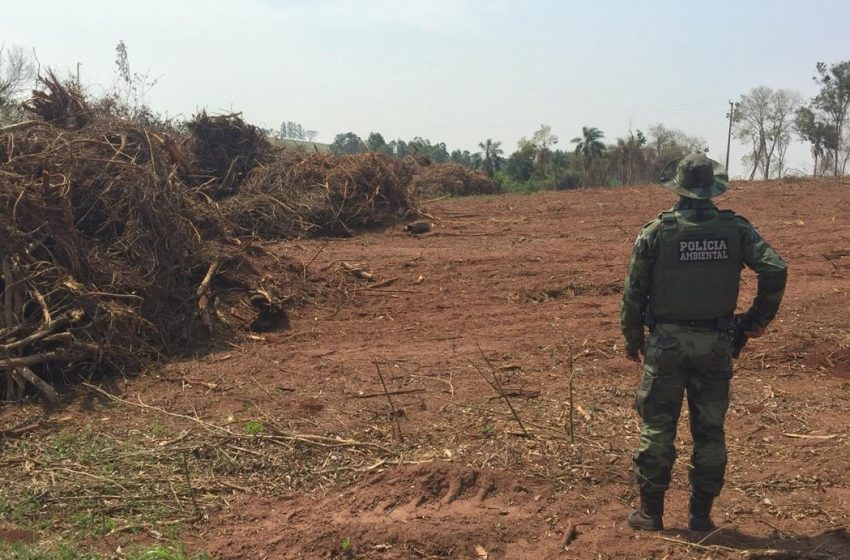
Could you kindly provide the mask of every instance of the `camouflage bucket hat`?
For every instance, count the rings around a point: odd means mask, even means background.
[[[661,184],[668,189],[681,196],[694,199],[710,199],[726,191],[728,186],[728,173],[722,165],[700,153],[694,153],[668,163],[662,171],[661,176]]]

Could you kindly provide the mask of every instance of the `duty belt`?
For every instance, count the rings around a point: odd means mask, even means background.
[[[728,330],[733,320],[733,316],[725,316],[713,319],[701,320],[692,320],[670,319],[657,316],[653,316],[653,326],[660,324],[669,324],[678,325],[701,329],[715,329],[720,331],[724,331]]]

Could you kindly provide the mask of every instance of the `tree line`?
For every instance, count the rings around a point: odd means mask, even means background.
[[[411,155],[425,157],[437,163],[453,162],[485,173],[510,190],[523,191],[572,188],[585,185],[631,185],[656,181],[664,164],[691,151],[709,151],[704,139],[658,124],[646,130],[631,131],[608,142],[600,128],[588,125],[566,145],[560,144],[550,125],[542,124],[536,131],[518,141],[514,151],[507,154],[500,141],[488,138],[479,142],[477,150],[449,150],[444,142],[436,142],[420,137],[387,141],[379,132],[371,132],[364,140],[353,132],[337,133],[329,149],[338,154],[373,152],[401,159]],[[817,62],[813,79],[819,88],[817,94],[807,101],[796,91],[759,86],[740,96],[730,109],[732,133],[748,149],[741,159],[747,178],[769,179],[800,171],[788,169],[786,156],[789,146],[796,140],[808,144],[812,158],[814,175],[844,175],[850,162],[850,132],[846,123],[850,106],[850,60],[833,64]],[[18,107],[35,85],[38,69],[33,56],[19,47],[0,47],[0,126],[21,117]],[[126,45],[121,40],[116,48],[116,81],[102,102],[121,108],[127,118],[151,120],[158,117],[144,104],[144,95],[157,83],[145,74],[131,73]],[[319,133],[293,121],[283,121],[277,129],[263,129],[269,137],[281,140],[313,141]]]
[[[703,139],[659,124],[651,127],[648,133],[630,131],[625,137],[616,139],[614,144],[605,144],[602,130],[589,126],[583,127],[580,135],[572,139],[567,149],[559,149],[559,137],[552,133],[551,126],[543,124],[529,136],[520,139],[514,152],[506,156],[501,142],[488,138],[479,143],[477,152],[454,150],[449,152],[445,143],[417,137],[407,141],[400,139],[387,142],[379,132],[371,132],[365,140],[352,132],[337,134],[330,146],[331,153],[346,154],[373,152],[401,159],[411,155],[425,157],[437,163],[453,162],[484,173],[500,182],[506,189],[519,192],[573,188],[583,185],[616,184],[622,185],[641,184],[654,181],[666,162],[694,151],[705,151],[708,147]]]
[[[515,151],[506,156],[501,142],[489,138],[479,143],[476,152],[456,150],[449,152],[444,142],[435,143],[419,137],[409,141],[397,140],[386,142],[380,133],[372,132],[365,141],[353,132],[337,134],[330,149],[337,154],[371,151],[401,158],[411,154],[422,155],[436,162],[452,161],[483,172],[499,181],[507,189],[517,191],[572,188],[584,185],[632,185],[656,181],[663,166],[670,161],[693,151],[707,152],[709,148],[704,139],[657,123],[646,131],[635,130],[606,144],[604,132],[595,127],[586,125],[565,150],[558,147],[559,139],[548,125],[543,124],[527,138],[520,138]],[[830,65],[818,62],[814,79],[820,90],[807,102],[797,91],[759,86],[742,95],[731,107],[731,132],[748,150],[740,159],[746,170],[745,177],[767,179],[781,177],[792,171],[787,166],[786,157],[789,146],[796,140],[807,143],[813,157],[813,175],[845,175],[850,161],[850,133],[847,126],[848,108],[850,104],[850,60]]]
[[[281,140],[296,140],[300,141],[313,142],[318,135],[318,131],[314,130],[305,129],[302,124],[291,121],[283,121],[277,130],[264,129],[267,135],[273,138]]]

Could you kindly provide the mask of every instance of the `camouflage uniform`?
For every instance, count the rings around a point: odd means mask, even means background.
[[[671,470],[676,457],[674,442],[683,396],[687,394],[693,445],[690,474],[691,491],[706,502],[705,525],[712,526],[708,516],[713,498],[719,494],[723,485],[727,458],[724,434],[724,419],[729,403],[732,343],[726,329],[736,302],[740,270],[744,264],[758,273],[758,294],[748,314],[754,330],[765,327],[775,316],[784,292],[788,266],[748,221],[728,211],[719,211],[707,196],[700,199],[682,197],[672,209],[646,225],[637,237],[631,258],[621,308],[621,325],[627,353],[634,358],[644,347],[644,324],[650,325],[650,337],[646,346],[642,380],[636,395],[636,408],[643,422],[640,442],[634,456],[634,472],[643,497],[661,501],[655,507],[653,529],[660,529],[664,493],[670,484]],[[702,269],[706,272],[687,277],[688,286],[682,286],[682,277],[659,286],[653,282],[669,273],[660,257],[664,250],[662,233],[666,222],[685,222],[698,232],[701,223],[717,222],[721,213],[727,221],[726,231],[739,234],[733,244],[736,248],[723,256],[733,295],[724,298],[731,302],[731,308],[715,309],[699,304],[715,283],[721,282],[709,264]],[[653,315],[653,298],[665,299],[665,291],[678,291],[691,299],[685,307],[679,303],[675,321]],[[665,307],[667,314],[678,307]]]

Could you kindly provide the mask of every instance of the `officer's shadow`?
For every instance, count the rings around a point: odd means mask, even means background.
[[[721,528],[709,534],[699,534],[688,531],[675,531],[679,535],[673,539],[687,542],[696,549],[703,547],[710,549],[728,549],[728,552],[737,552],[747,557],[785,559],[818,560],[827,560],[850,557],[850,535],[845,527],[826,530],[817,536],[811,537],[783,534],[776,531],[771,535],[764,537],[749,535],[732,528]],[[776,553],[760,554],[767,550],[776,551]]]

